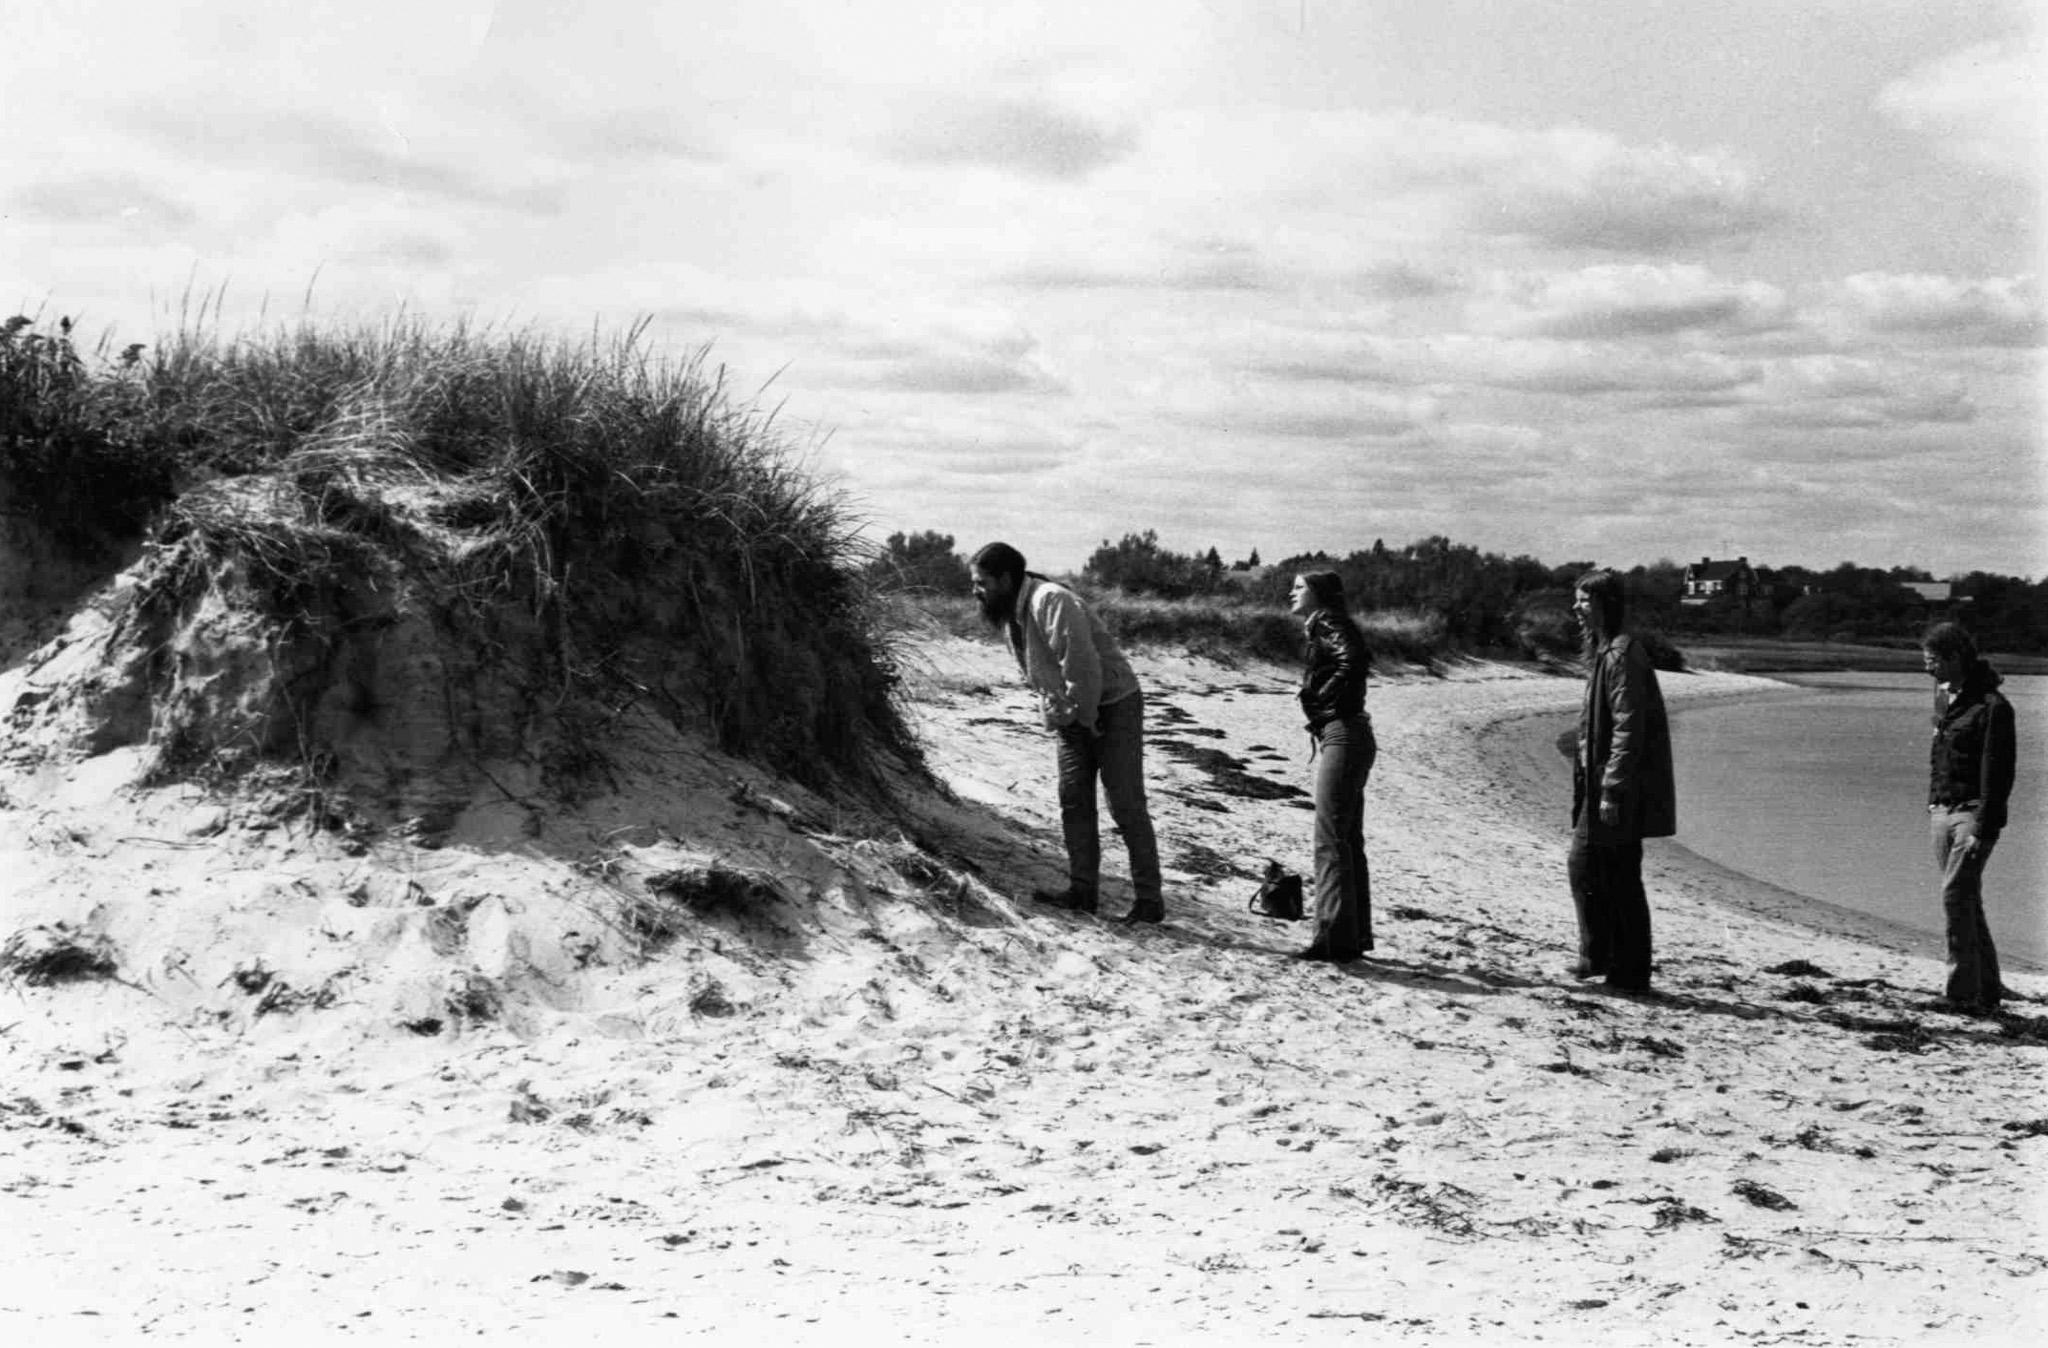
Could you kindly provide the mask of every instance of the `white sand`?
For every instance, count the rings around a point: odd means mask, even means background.
[[[710,754],[645,768],[655,790],[533,825],[507,805],[478,811],[438,850],[385,841],[363,851],[187,789],[129,793],[124,757],[0,770],[0,935],[59,920],[104,933],[120,952],[120,981],[0,986],[0,1342],[658,1342],[695,1336],[798,1343],[2034,1343],[2042,1334],[2044,1137],[2007,1127],[2048,1117],[2038,977],[2003,1027],[1932,1010],[1937,964],[1719,905],[1727,881],[1667,853],[1651,869],[1660,997],[1615,997],[1562,976],[1571,930],[1562,817],[1541,825],[1483,748],[1489,726],[1575,705],[1576,684],[1493,667],[1375,684],[1370,699],[1383,750],[1367,794],[1378,953],[1345,970],[1284,960],[1307,932],[1245,914],[1252,874],[1268,855],[1306,871],[1310,814],[1289,801],[1239,798],[1154,742],[1148,759],[1172,916],[1156,931],[1031,910],[1020,896],[1061,879],[1049,746],[999,650],[945,641],[918,666],[919,722],[956,803],[931,805],[914,846]],[[1138,658],[1157,730],[1233,754],[1276,783],[1307,785],[1306,749],[1285,671],[1155,654]],[[615,916],[634,878],[719,858],[779,892],[752,916],[705,916],[645,962]],[[1740,696],[1760,681],[1711,674],[1669,681],[1672,697]],[[1827,971],[1796,978],[1763,970],[1797,958]],[[447,1010],[471,986],[476,1017]]]

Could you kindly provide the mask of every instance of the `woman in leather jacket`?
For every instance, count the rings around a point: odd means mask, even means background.
[[[1373,949],[1370,913],[1370,880],[1363,834],[1364,787],[1378,751],[1364,703],[1370,655],[1359,627],[1348,611],[1339,575],[1318,570],[1297,575],[1290,593],[1291,612],[1305,620],[1306,660],[1299,694],[1315,759],[1314,906],[1315,936],[1295,958],[1344,964]]]

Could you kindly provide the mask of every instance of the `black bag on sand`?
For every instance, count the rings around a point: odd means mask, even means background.
[[[1300,920],[1304,913],[1304,887],[1302,878],[1286,871],[1276,862],[1269,862],[1265,879],[1248,904],[1248,910],[1270,918],[1288,921]]]

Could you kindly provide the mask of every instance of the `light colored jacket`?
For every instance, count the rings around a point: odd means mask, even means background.
[[[1072,591],[1055,582],[1027,575],[1018,596],[1010,643],[1027,683],[1039,694],[1045,727],[1057,730],[1074,724],[1095,731],[1100,707],[1119,701],[1139,691],[1137,678],[1109,632]]]

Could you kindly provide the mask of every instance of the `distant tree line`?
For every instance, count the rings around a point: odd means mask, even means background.
[[[1185,555],[1162,546],[1153,530],[1104,541],[1085,562],[1078,579],[1094,588],[1175,600],[1209,596],[1230,604],[1284,606],[1294,574],[1312,569],[1337,571],[1354,606],[1361,610],[1407,610],[1436,616],[1451,644],[1468,649],[1515,650],[1528,655],[1570,653],[1578,638],[1569,610],[1573,583],[1595,563],[1578,560],[1550,566],[1529,555],[1502,556],[1436,535],[1392,549],[1382,540],[1340,558],[1321,551],[1288,556],[1267,569],[1256,552],[1227,564],[1216,547]],[[1827,571],[1795,566],[1754,568],[1758,584],[1754,595],[1683,603],[1685,565],[1666,559],[1627,569],[1635,625],[1668,636],[1778,636],[1797,639],[1908,643],[1934,618],[1953,617],[1968,626],[1989,650],[2048,653],[2048,579],[2036,582],[1979,570],[1951,579],[1952,600],[1932,603],[1908,585],[1935,579],[1924,569],[1861,567],[1847,561]],[[881,581],[942,594],[965,595],[971,586],[967,563],[948,534],[891,534],[873,572]]]

